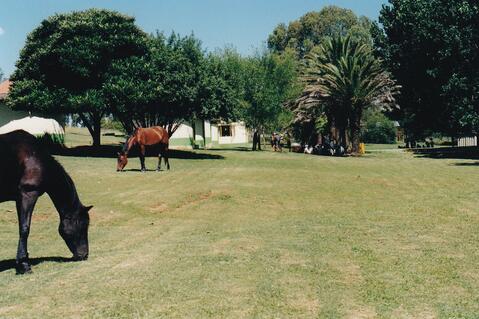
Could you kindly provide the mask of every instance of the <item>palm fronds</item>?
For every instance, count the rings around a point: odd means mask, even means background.
[[[398,107],[395,98],[399,92],[400,88],[390,74],[383,69],[381,61],[374,56],[371,49],[366,45],[354,42],[350,37],[337,37],[327,41],[307,55],[304,64],[302,79],[306,86],[302,94],[293,104],[294,112],[304,118],[306,114],[316,114],[323,111],[339,130],[349,129],[353,144],[353,152],[357,150],[359,143],[360,120],[364,109],[372,107],[386,111]]]

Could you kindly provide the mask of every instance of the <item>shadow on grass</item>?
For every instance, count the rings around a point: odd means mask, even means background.
[[[479,147],[446,147],[444,148],[422,149],[416,149],[412,150],[417,157],[429,158],[438,159],[479,159]]]
[[[155,170],[157,169],[145,169],[145,171],[141,171],[141,169],[122,169],[124,170],[120,172],[145,172],[143,173],[150,172],[157,172],[159,173],[164,171],[166,170],[162,168],[162,170],[160,171]]]
[[[208,148],[208,150],[215,151],[239,151],[248,152],[252,152],[252,149],[249,147],[218,147],[216,148]]]
[[[31,258],[29,259],[30,263],[30,265],[34,266],[40,264],[44,262],[53,262],[58,263],[75,262],[72,258],[60,257],[38,257],[36,258]],[[16,269],[16,260],[14,259],[6,259],[8,260],[4,260],[0,261],[0,272],[4,272],[12,269]]]
[[[459,166],[479,166],[479,162],[460,162],[462,163],[456,163],[450,165]]]
[[[115,158],[117,158],[117,152],[121,151],[121,145],[102,145],[98,147],[88,146],[79,146],[71,148],[59,147],[50,148],[51,152],[55,155],[79,157]],[[169,158],[184,159],[194,159],[198,160],[209,159],[223,159],[225,157],[217,154],[199,153],[193,151],[173,150],[169,150]],[[158,151],[153,147],[147,147],[146,152],[146,157],[155,157],[158,155]],[[129,158],[138,157],[139,152],[137,148],[133,148],[129,154]]]

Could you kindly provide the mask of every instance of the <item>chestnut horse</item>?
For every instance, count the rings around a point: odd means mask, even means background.
[[[134,145],[138,144],[140,149],[140,154],[141,170],[142,172],[146,171],[145,162],[145,146],[156,145],[159,147],[159,151],[158,155],[159,159],[157,171],[160,171],[161,167],[161,158],[163,157],[168,170],[170,169],[168,157],[169,137],[168,132],[163,127],[157,126],[147,128],[137,128],[131,136],[127,140],[122,151],[118,153],[117,166],[117,171],[122,171],[128,162],[128,153]]]
[[[20,130],[0,135],[0,202],[9,201],[16,201],[19,226],[19,240],[16,261],[17,273],[21,274],[31,272],[31,268],[28,255],[27,244],[33,210],[38,198],[46,192],[53,202],[59,214],[60,222],[58,230],[73,255],[73,260],[84,260],[88,258],[89,248],[88,241],[89,211],[92,207],[84,207],[79,198],[73,181],[60,164],[43,148],[35,137],[24,131]]]

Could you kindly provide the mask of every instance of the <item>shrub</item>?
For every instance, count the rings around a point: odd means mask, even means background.
[[[394,144],[396,141],[396,136],[397,130],[394,124],[394,122],[389,119],[383,114],[379,112],[372,112],[367,114],[366,114],[363,122],[364,124],[362,128],[362,139],[365,143],[388,144]]]

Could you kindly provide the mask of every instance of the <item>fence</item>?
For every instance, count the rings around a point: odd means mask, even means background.
[[[478,143],[477,136],[475,137],[467,137],[459,138],[458,141],[458,146],[460,147],[477,146],[478,146]]]

